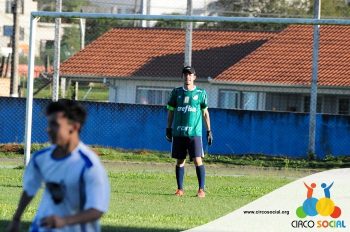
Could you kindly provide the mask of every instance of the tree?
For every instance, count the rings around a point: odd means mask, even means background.
[[[281,18],[292,17],[307,17],[309,18],[313,16],[313,1],[309,0],[296,0],[292,1],[284,0],[244,0],[240,1],[224,0],[218,0],[207,5],[211,15],[230,16],[271,17]],[[350,17],[349,9],[344,0],[321,0],[321,17]],[[201,27],[209,27],[254,30],[281,30],[288,25],[271,24],[233,23],[207,23]]]
[[[62,0],[62,11],[72,12],[76,11],[80,11],[80,10],[83,6],[87,6],[90,4],[89,0]],[[37,0],[38,4],[38,8],[39,10],[48,11],[55,11],[56,9],[56,0]]]
[[[80,50],[80,31],[78,26],[73,24],[72,25],[71,27],[66,27],[64,28],[64,32],[62,37],[61,46],[61,61],[63,61],[67,59],[71,56],[73,55]]]
[[[324,18],[348,18],[350,15],[350,8],[346,3],[344,0],[321,0],[321,17]],[[313,9],[311,6],[309,13],[311,16],[313,13]],[[313,0],[311,4],[312,6],[313,4]]]
[[[157,21],[157,22],[154,26],[154,27],[159,28],[182,28],[184,27],[184,23],[180,21]],[[170,15],[181,15],[178,13],[173,13]]]
[[[106,19],[87,19],[86,22],[86,44],[88,44],[93,41],[99,37],[104,33],[113,28],[120,27],[133,27],[133,21],[131,20],[126,20]]]

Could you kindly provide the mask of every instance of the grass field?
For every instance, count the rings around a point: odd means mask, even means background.
[[[185,196],[180,198],[173,196],[176,187],[173,161],[161,155],[144,152],[134,153],[119,152],[100,148],[98,151],[108,171],[111,184],[111,202],[109,211],[102,219],[103,231],[179,231],[191,228],[208,222],[226,214],[271,191],[292,181],[297,178],[310,174],[316,170],[302,170],[260,167],[254,166],[239,166],[228,163],[216,162],[214,158],[207,166],[207,197],[199,200],[195,195],[197,187],[197,181],[193,164],[187,164],[185,182]],[[0,231],[4,230],[16,207],[21,191],[21,182],[23,169],[20,165],[23,161],[17,152],[4,152],[0,150]],[[23,231],[25,231],[34,215],[40,197],[38,195],[24,215]]]
[[[89,85],[90,84],[84,83],[80,83],[79,88],[78,95],[78,99],[82,101],[85,97],[85,100],[90,101],[108,101],[109,96],[109,92],[108,87],[101,83],[93,83]],[[37,98],[46,98],[51,99],[52,97],[52,84],[51,84],[49,85],[48,85],[39,92],[33,97]],[[34,80],[34,92],[46,83],[44,80],[38,78]],[[72,98],[73,88],[71,85],[70,88],[68,88],[66,92],[66,97],[68,98]],[[26,87],[26,83],[24,79],[22,85],[23,91],[23,96],[25,96]]]

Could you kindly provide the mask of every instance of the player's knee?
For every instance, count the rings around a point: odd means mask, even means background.
[[[177,159],[176,165],[180,167],[183,167],[185,164],[185,159]]]
[[[200,166],[204,163],[203,162],[201,157],[196,157],[194,160],[195,167],[196,166]]]

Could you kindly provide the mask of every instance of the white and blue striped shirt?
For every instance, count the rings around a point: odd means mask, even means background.
[[[56,146],[54,145],[35,153],[32,157],[24,173],[24,190],[30,196],[34,196],[42,185],[45,184],[45,189],[36,215],[30,229],[31,232],[41,232],[45,231],[60,232],[67,232],[100,231],[99,220],[90,223],[72,225],[59,229],[46,229],[40,226],[41,219],[48,216],[55,215],[63,217],[76,214],[88,209],[95,209],[102,212],[106,212],[109,206],[110,188],[107,174],[98,157],[93,151],[80,141],[78,146],[66,157],[58,159],[53,157],[53,152]],[[55,195],[56,203],[52,195]]]

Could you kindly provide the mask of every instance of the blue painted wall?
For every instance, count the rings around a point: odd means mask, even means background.
[[[282,155],[292,157],[306,157],[308,141],[308,114],[297,113],[214,109],[210,109],[212,128],[214,135],[214,145],[208,148],[209,154],[251,154]],[[153,106],[109,103],[81,102],[88,109],[88,118],[81,135],[83,142],[91,144],[129,149],[143,149],[165,151],[170,151],[170,144],[165,140],[166,110],[164,106]],[[323,158],[327,153],[336,156],[350,154],[350,116],[317,115],[316,153],[319,158]],[[0,143],[12,143],[23,142],[25,115],[25,99],[19,98],[9,98],[1,97],[0,102]],[[40,143],[47,142],[45,108],[49,101],[36,99],[33,105],[33,125],[32,141]],[[208,147],[205,142],[204,149]]]

